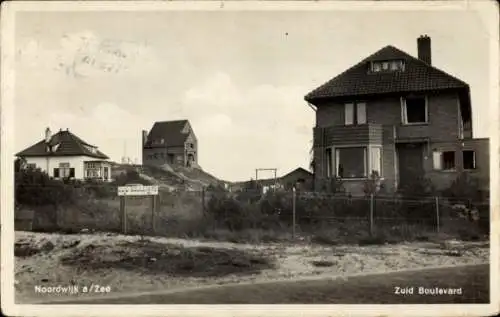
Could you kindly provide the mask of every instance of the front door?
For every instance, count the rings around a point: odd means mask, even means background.
[[[399,188],[407,186],[412,182],[415,181],[415,177],[423,175],[424,169],[423,165],[424,151],[424,143],[405,143],[397,145],[398,160],[399,182],[398,186]]]

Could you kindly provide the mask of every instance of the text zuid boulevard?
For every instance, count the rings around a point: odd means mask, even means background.
[[[394,289],[394,294],[402,296],[415,295],[427,295],[431,296],[462,295],[463,293],[462,288],[453,288],[431,287],[403,287],[396,286]]]

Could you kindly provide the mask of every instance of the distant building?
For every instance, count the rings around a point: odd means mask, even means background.
[[[334,178],[341,178],[347,191],[353,194],[363,194],[363,183],[374,171],[380,175],[387,191],[395,191],[402,187],[411,185],[420,175],[429,178],[438,189],[446,189],[462,171],[479,179],[482,190],[489,190],[489,139],[473,139],[472,122],[472,109],[469,84],[437,68],[431,62],[431,39],[427,35],[417,38],[418,59],[390,45],[379,50],[307,94],[304,98],[316,112],[316,125],[314,129],[314,160],[315,182],[318,189]]]
[[[16,154],[16,156],[24,161],[24,165],[28,168],[38,168],[45,172],[51,177],[58,179],[92,179],[106,181],[111,181],[111,163],[108,161],[109,157],[98,150],[98,147],[90,144],[84,141],[68,130],[61,130],[53,136],[49,127],[45,132],[45,138],[31,146]]]
[[[286,189],[290,189],[294,187],[298,189],[302,189],[307,190],[312,189],[313,183],[314,178],[312,173],[303,168],[298,168],[279,178],[279,183]]]
[[[252,181],[261,186],[264,193],[271,189],[281,189],[290,190],[294,187],[298,189],[307,190],[311,190],[313,186],[314,178],[312,173],[308,171],[300,167],[280,177],[275,178],[270,178],[254,180],[250,181],[233,183],[230,187],[230,190],[233,192],[239,191],[250,186]]]
[[[189,167],[197,166],[198,162],[198,148],[197,139],[193,130],[188,120],[177,120],[175,121],[169,121],[155,122],[149,134],[145,129],[142,133],[142,155],[143,165],[161,166],[165,164]]]

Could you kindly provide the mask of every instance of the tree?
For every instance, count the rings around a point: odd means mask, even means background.
[[[21,171],[21,170],[26,168],[27,167],[27,163],[25,159],[23,158],[16,158],[14,162],[14,171],[17,172]]]

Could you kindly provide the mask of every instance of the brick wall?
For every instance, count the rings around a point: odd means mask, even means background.
[[[471,139],[469,140],[450,142],[433,142],[430,146],[431,151],[455,151],[455,171],[437,171],[433,169],[432,162],[432,157],[429,157],[425,165],[427,175],[436,186],[439,189],[447,188],[456,178],[459,172],[462,172],[464,167],[462,151],[471,150],[475,152],[476,169],[467,171],[471,176],[477,178],[481,189],[485,190],[489,189],[489,174],[490,170],[489,165],[489,139]]]
[[[397,186],[398,175],[394,133],[398,139],[413,138],[429,138],[433,142],[450,143],[457,144],[459,129],[458,94],[450,92],[435,94],[428,94],[428,113],[429,123],[422,125],[402,126],[401,121],[401,98],[396,96],[365,100],[356,100],[367,102],[366,111],[367,123],[382,125],[382,136],[383,144],[382,153],[383,157],[382,164],[382,171],[386,188],[391,191]],[[328,128],[323,132],[319,129],[315,129],[315,147],[314,151],[316,179],[316,187],[320,184],[326,176],[326,165],[325,146],[344,144],[354,135],[365,135],[364,131],[357,131],[362,127],[341,127],[335,130],[333,126],[339,126],[344,125],[344,104],[330,101],[319,106],[316,113],[316,128]],[[424,169],[430,173],[432,169],[432,154],[428,151],[423,155],[427,157],[424,163]],[[351,181],[345,186],[355,191],[359,191],[359,182]],[[485,157],[482,153],[477,159],[484,161]],[[374,130],[375,135],[381,133]]]
[[[436,141],[456,140],[458,136],[459,113],[458,108],[458,95],[453,93],[445,93],[441,94],[432,94],[428,95],[428,112],[429,124],[406,126],[401,125],[401,102],[399,97],[391,97],[368,101],[366,109],[367,113],[367,123],[376,123],[386,125],[392,125],[396,126],[397,137],[402,138],[429,137]]]
[[[157,165],[155,166],[166,164],[164,163],[173,164],[169,160],[169,154],[174,155],[174,164],[178,164],[182,165],[184,161],[184,147],[169,147],[167,148],[149,148],[143,149],[143,165]]]

